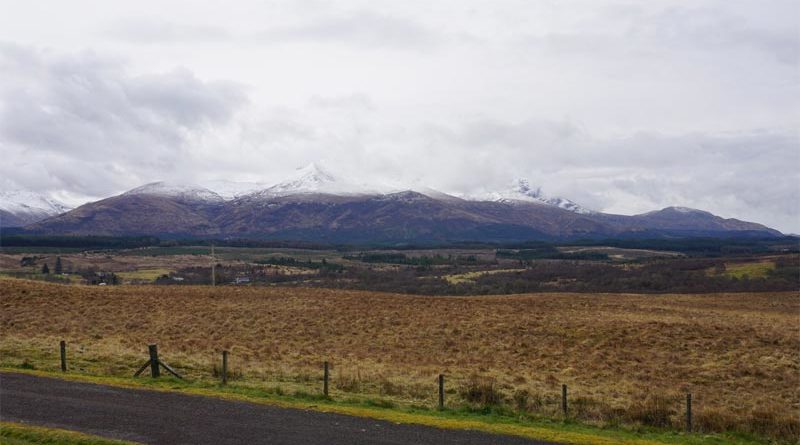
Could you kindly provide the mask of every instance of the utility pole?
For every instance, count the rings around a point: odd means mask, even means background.
[[[211,276],[212,286],[215,286],[215,267],[216,263],[214,249],[214,245],[212,242],[211,247],[211,255],[212,259],[211,272]]]

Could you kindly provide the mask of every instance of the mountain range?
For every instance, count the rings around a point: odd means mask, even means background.
[[[20,225],[27,233],[124,236],[152,235],[164,238],[229,238],[284,239],[344,243],[386,243],[409,242],[560,240],[584,238],[738,236],[781,236],[780,232],[756,223],[722,218],[701,210],[673,207],[634,216],[606,214],[585,208],[567,199],[548,197],[524,180],[516,180],[509,189],[477,196],[454,196],[430,189],[405,189],[382,185],[364,184],[340,178],[312,163],[278,184],[242,183],[216,181],[207,187],[163,182],[147,184],[116,196],[85,204],[71,210],[54,202],[49,214],[39,213],[26,219],[11,211],[4,202],[0,202],[4,226]]]

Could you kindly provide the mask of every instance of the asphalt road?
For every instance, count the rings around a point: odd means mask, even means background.
[[[18,422],[79,431],[100,436],[151,444],[215,444],[301,444],[305,445],[366,444],[477,444],[484,445],[549,444],[515,437],[502,436],[472,431],[448,430],[412,425],[400,425],[389,422],[342,415],[276,407],[197,396],[119,388],[11,373],[0,373],[0,420]]]

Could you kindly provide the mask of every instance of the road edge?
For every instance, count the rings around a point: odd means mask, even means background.
[[[418,425],[437,428],[459,430],[472,430],[495,434],[514,436],[569,445],[658,445],[688,443],[695,442],[677,432],[674,441],[664,441],[641,438],[628,438],[615,435],[609,429],[609,435],[596,435],[584,432],[565,431],[556,427],[550,428],[545,426],[525,425],[503,422],[492,423],[480,420],[443,417],[424,413],[404,412],[396,409],[353,406],[327,402],[323,400],[313,401],[291,400],[262,397],[217,390],[211,388],[151,386],[120,377],[91,376],[87,375],[36,370],[0,367],[0,373],[11,373],[129,389],[217,398],[225,400],[245,402],[291,409],[305,410],[381,420],[399,424]]]

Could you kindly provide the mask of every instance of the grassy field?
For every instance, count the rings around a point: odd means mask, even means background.
[[[71,370],[83,373],[127,377],[145,360],[148,343],[158,343],[163,359],[197,381],[210,381],[217,376],[220,350],[230,350],[234,383],[249,388],[275,388],[284,393],[319,393],[322,361],[332,362],[332,396],[426,409],[435,406],[437,373],[447,375],[447,403],[487,413],[500,408],[541,418],[559,418],[560,384],[569,384],[572,417],[579,421],[602,426],[635,425],[680,428],[684,393],[694,394],[695,426],[702,431],[741,431],[794,444],[800,437],[800,297],[797,292],[688,295],[583,294],[539,294],[493,297],[427,297],[338,290],[291,288],[112,286],[103,288],[0,279],[0,366],[57,370],[58,340],[66,339]]]
[[[725,263],[725,270],[724,274],[730,277],[742,278],[747,275],[750,278],[763,278],[768,276],[769,272],[775,269],[775,264],[770,261],[761,261],[757,262],[737,263]]]
[[[168,269],[162,268],[160,269],[145,269],[128,272],[120,272],[116,274],[122,279],[124,283],[148,282],[151,283],[163,275],[169,275],[172,271]]]
[[[496,270],[478,271],[470,272],[458,274],[451,275],[447,275],[443,277],[448,283],[452,284],[456,284],[471,281],[473,281],[481,276],[489,274],[505,273],[512,272],[517,272],[525,269],[494,269]]]

